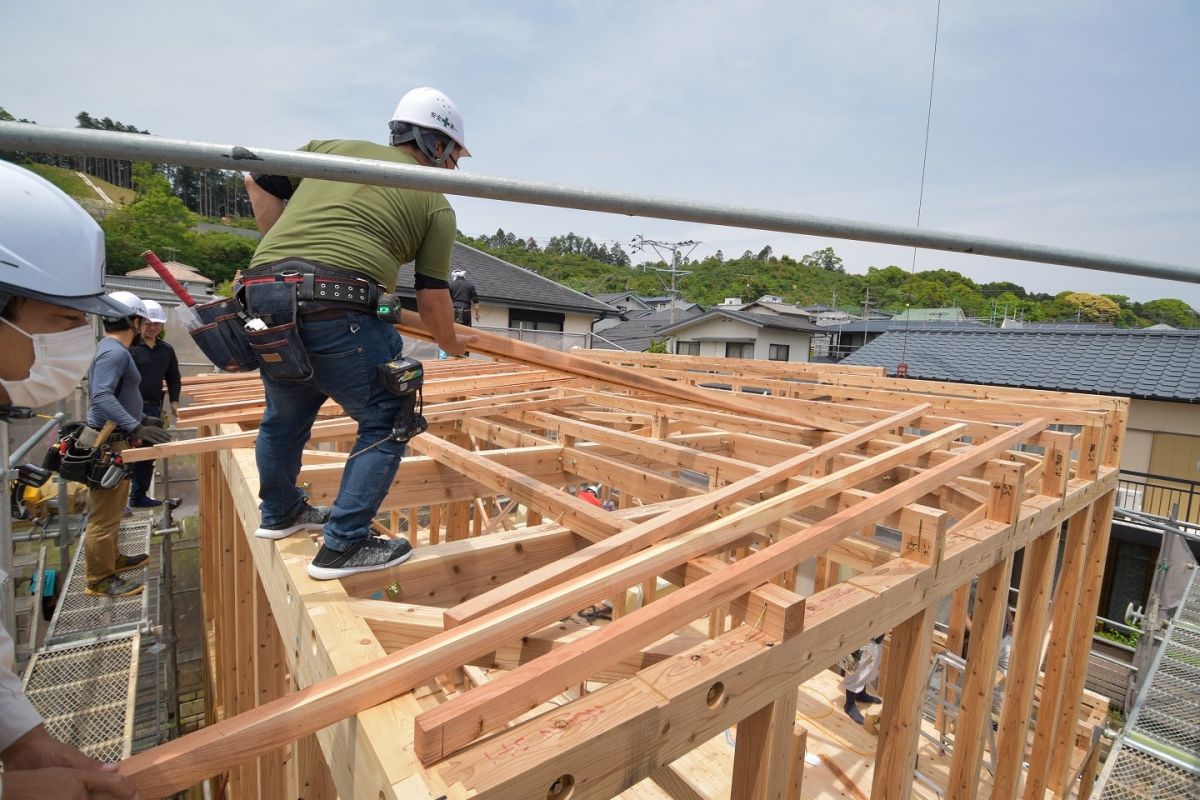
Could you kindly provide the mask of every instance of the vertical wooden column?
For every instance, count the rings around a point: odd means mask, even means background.
[[[1045,672],[1026,780],[1025,798],[1043,799],[1055,732],[1070,652],[1070,635],[1079,602],[1083,568],[1087,553],[1093,507],[1089,506],[1072,516],[1068,522],[1063,561],[1053,599],[1049,643],[1045,659]]]
[[[797,690],[793,687],[785,692],[776,700],[738,723],[736,729],[736,740],[730,800],[783,800],[787,795],[791,776],[790,761],[794,748],[795,715],[797,702]]]
[[[255,705],[261,705],[285,695],[286,664],[278,632],[262,582],[256,579],[254,589]],[[288,800],[287,764],[290,759],[293,745],[289,744],[265,754],[258,759],[258,778],[259,796],[265,800]]]
[[[906,800],[911,796],[914,766],[922,721],[921,708],[928,676],[936,607],[927,607],[892,630],[888,654],[888,668],[882,683],[883,702],[871,795],[875,800]],[[901,543],[902,558],[926,565],[933,571],[942,559],[948,518],[943,513],[929,531],[923,521],[916,535],[906,532]]]
[[[1068,663],[1053,745],[1053,756],[1046,786],[1061,797],[1067,793],[1071,757],[1074,747],[1076,725],[1086,678],[1087,666],[1111,529],[1112,514],[1115,502],[1115,490],[1097,502],[1094,507],[1080,600],[1071,632],[1071,647],[1074,654]]]
[[[256,684],[257,680],[254,607],[256,575],[247,539],[239,518],[234,513],[232,530],[234,561],[230,566],[234,573],[235,597],[235,630],[232,638],[235,643],[234,656],[236,668],[236,713],[241,714],[256,706]],[[250,762],[241,767],[242,792],[249,797],[259,797],[263,795],[258,782],[258,762]],[[228,502],[232,506],[234,501],[229,497]]]
[[[217,491],[217,513],[219,540],[218,582],[220,602],[215,635],[217,653],[215,663],[218,672],[216,679],[220,687],[220,716],[223,720],[237,714],[237,690],[238,666],[236,656],[236,604],[234,534],[235,510],[224,475],[220,475]],[[230,771],[228,784],[231,796],[239,797],[245,784],[242,779],[244,767],[239,766]]]
[[[980,575],[978,579],[962,700],[955,731],[954,747],[947,787],[950,796],[970,800],[977,796],[986,729],[990,724],[999,645],[1003,630],[1013,558],[1009,555]],[[985,472],[991,484],[987,502],[987,518],[998,522],[1013,523],[1018,519],[1023,488],[1025,465],[1016,462],[992,461]]]
[[[789,783],[787,789],[786,800],[801,800],[805,763],[805,757],[807,749],[807,729],[797,722],[794,727],[790,760],[788,767],[790,772]]]
[[[1025,547],[1018,601],[1013,630],[1010,657],[996,742],[997,756],[993,776],[993,798],[1015,797],[1018,791],[1034,696],[1041,664],[1042,647],[1060,536],[1060,526],[1056,526]],[[1045,452],[1040,494],[1060,498],[1065,493],[1070,454],[1056,447],[1048,447]]]

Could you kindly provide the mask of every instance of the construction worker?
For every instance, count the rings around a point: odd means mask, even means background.
[[[459,324],[472,326],[472,311],[475,322],[480,320],[480,308],[478,295],[474,283],[468,278],[467,273],[464,269],[454,269],[452,273],[449,289],[456,319]]]
[[[140,335],[129,349],[141,376],[140,393],[143,400],[143,415],[168,420],[164,407],[164,382],[166,386],[165,394],[170,404],[170,419],[177,420],[181,387],[181,375],[177,356],[173,347],[162,339],[166,316],[163,308],[156,300],[143,300],[148,316],[142,323]],[[163,502],[148,495],[153,476],[155,463],[152,459],[133,463],[129,505],[135,508],[160,506]]]
[[[843,709],[852,721],[860,725],[864,724],[864,717],[857,707],[857,703],[878,704],[882,702],[880,698],[872,695],[867,691],[868,685],[874,682],[878,677],[882,661],[882,644],[885,636],[881,634],[868,642],[845,658],[840,663],[844,673],[841,683],[844,694],[844,702]]]
[[[255,536],[277,540],[303,529],[323,528],[323,544],[307,570],[314,579],[329,579],[395,565],[408,559],[411,549],[408,541],[371,537],[370,525],[388,491],[406,446],[391,436],[399,415],[404,413],[404,399],[390,393],[377,377],[377,368],[401,355],[403,342],[393,326],[376,315],[381,295],[393,291],[400,266],[414,259],[417,310],[441,349],[455,355],[463,354],[474,337],[457,336],[448,286],[450,257],[456,233],[456,215],[442,194],[350,183],[251,174],[246,183],[258,225],[265,235],[241,280],[247,313],[270,327],[248,335],[258,351],[267,404],[256,443],[261,520]],[[390,121],[390,147],[363,141],[312,141],[302,150],[453,170],[466,151],[462,116],[447,96],[432,88],[420,88],[403,95]],[[311,506],[297,484],[303,448],[320,407],[331,396],[358,424],[358,435],[332,508]]]
[[[39,408],[65,397],[79,384],[97,347],[86,314],[129,313],[103,295],[104,244],[102,231],[77,203],[44,179],[11,163],[0,162],[0,291],[0,411],[12,415],[14,407]],[[14,652],[9,633],[0,626],[0,764],[0,796],[7,800],[47,800],[51,798],[137,798],[137,792],[128,779],[115,773],[115,765],[104,765],[82,754],[79,750],[51,737],[34,708],[21,693],[21,680],[11,672]],[[0,585],[8,593],[7,577],[0,571]]]
[[[88,372],[89,406],[87,416],[87,430],[97,437],[109,421],[115,423],[115,429],[106,441],[117,453],[133,444],[158,444],[170,441],[170,436],[161,426],[161,418],[144,416],[140,385],[141,378],[130,350],[149,315],[141,299],[129,292],[111,293],[110,299],[126,307],[127,313],[101,315],[104,333]],[[86,594],[114,598],[140,593],[143,588],[142,582],[119,574],[140,567],[149,558],[147,553],[128,555],[118,552],[120,524],[125,511],[130,489],[129,479],[122,477],[111,489],[90,485],[88,493],[88,513],[85,536],[86,560]]]

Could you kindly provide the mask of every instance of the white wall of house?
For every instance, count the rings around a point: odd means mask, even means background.
[[[509,328],[509,306],[486,303],[480,303],[480,309],[481,315],[480,320],[474,325],[484,328],[505,330]],[[563,334],[573,334],[574,343],[581,346],[585,344],[586,334],[590,333],[595,318],[592,314],[565,313],[563,323]]]
[[[726,343],[733,342],[748,342],[753,344],[753,358],[768,360],[771,344],[789,346],[789,361],[798,362],[808,360],[810,333],[771,328],[761,328],[742,321],[721,317],[714,318],[695,324],[681,331],[674,337],[676,341],[700,341],[700,356],[713,357],[726,357]]]
[[[1182,435],[1200,436],[1200,404],[1182,403],[1134,399],[1131,403],[1126,439],[1122,454],[1122,468],[1139,472],[1149,472],[1154,435],[1159,432]]]

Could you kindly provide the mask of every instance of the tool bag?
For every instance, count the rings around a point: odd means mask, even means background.
[[[64,479],[86,485],[90,489],[111,489],[127,476],[127,470],[119,454],[105,442],[94,447],[86,443],[90,437],[93,441],[96,433],[81,422],[69,422],[61,427],[59,440],[50,447],[43,462],[43,467],[56,472]]]
[[[229,372],[249,372],[258,368],[259,362],[251,349],[245,329],[248,318],[238,300],[230,298],[195,306],[194,310],[203,325],[190,331],[190,335],[208,359],[221,370]]]
[[[288,273],[281,273],[276,280],[246,285],[242,291],[247,312],[257,325],[248,324],[244,329],[249,346],[263,374],[274,380],[286,382],[307,381],[313,373],[307,350],[300,335],[299,324],[298,283],[290,280]]]

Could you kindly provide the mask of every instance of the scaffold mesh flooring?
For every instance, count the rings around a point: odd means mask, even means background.
[[[149,596],[146,592],[128,598],[108,599],[93,597],[85,593],[86,574],[85,537],[81,537],[72,562],[64,591],[47,631],[45,641],[48,646],[88,636],[99,630],[110,632],[121,629],[135,629],[146,619]],[[153,516],[143,510],[122,521],[118,548],[121,553],[128,555],[147,552]]]
[[[134,632],[109,641],[64,647],[35,653],[29,668],[25,692],[44,720],[48,731],[56,738],[79,747],[87,755],[105,761],[114,761],[128,756],[130,752],[133,711],[129,699],[134,688],[140,636]]]
[[[157,551],[153,552],[147,567],[132,571],[145,580],[146,590],[140,595],[112,600],[85,594],[86,570],[85,537],[81,537],[42,649],[34,654],[25,672],[25,691],[53,736],[80,748],[85,754],[104,761],[115,761],[131,755],[137,706],[133,699],[139,689],[142,635],[158,602]],[[149,511],[139,511],[122,521],[118,550],[127,555],[148,552],[154,516]]]
[[[1135,708],[1124,733],[1110,755],[1098,796],[1105,799],[1171,800],[1200,798],[1200,582],[1193,578],[1190,589],[1165,638],[1162,651],[1146,679],[1149,683],[1140,708]]]

